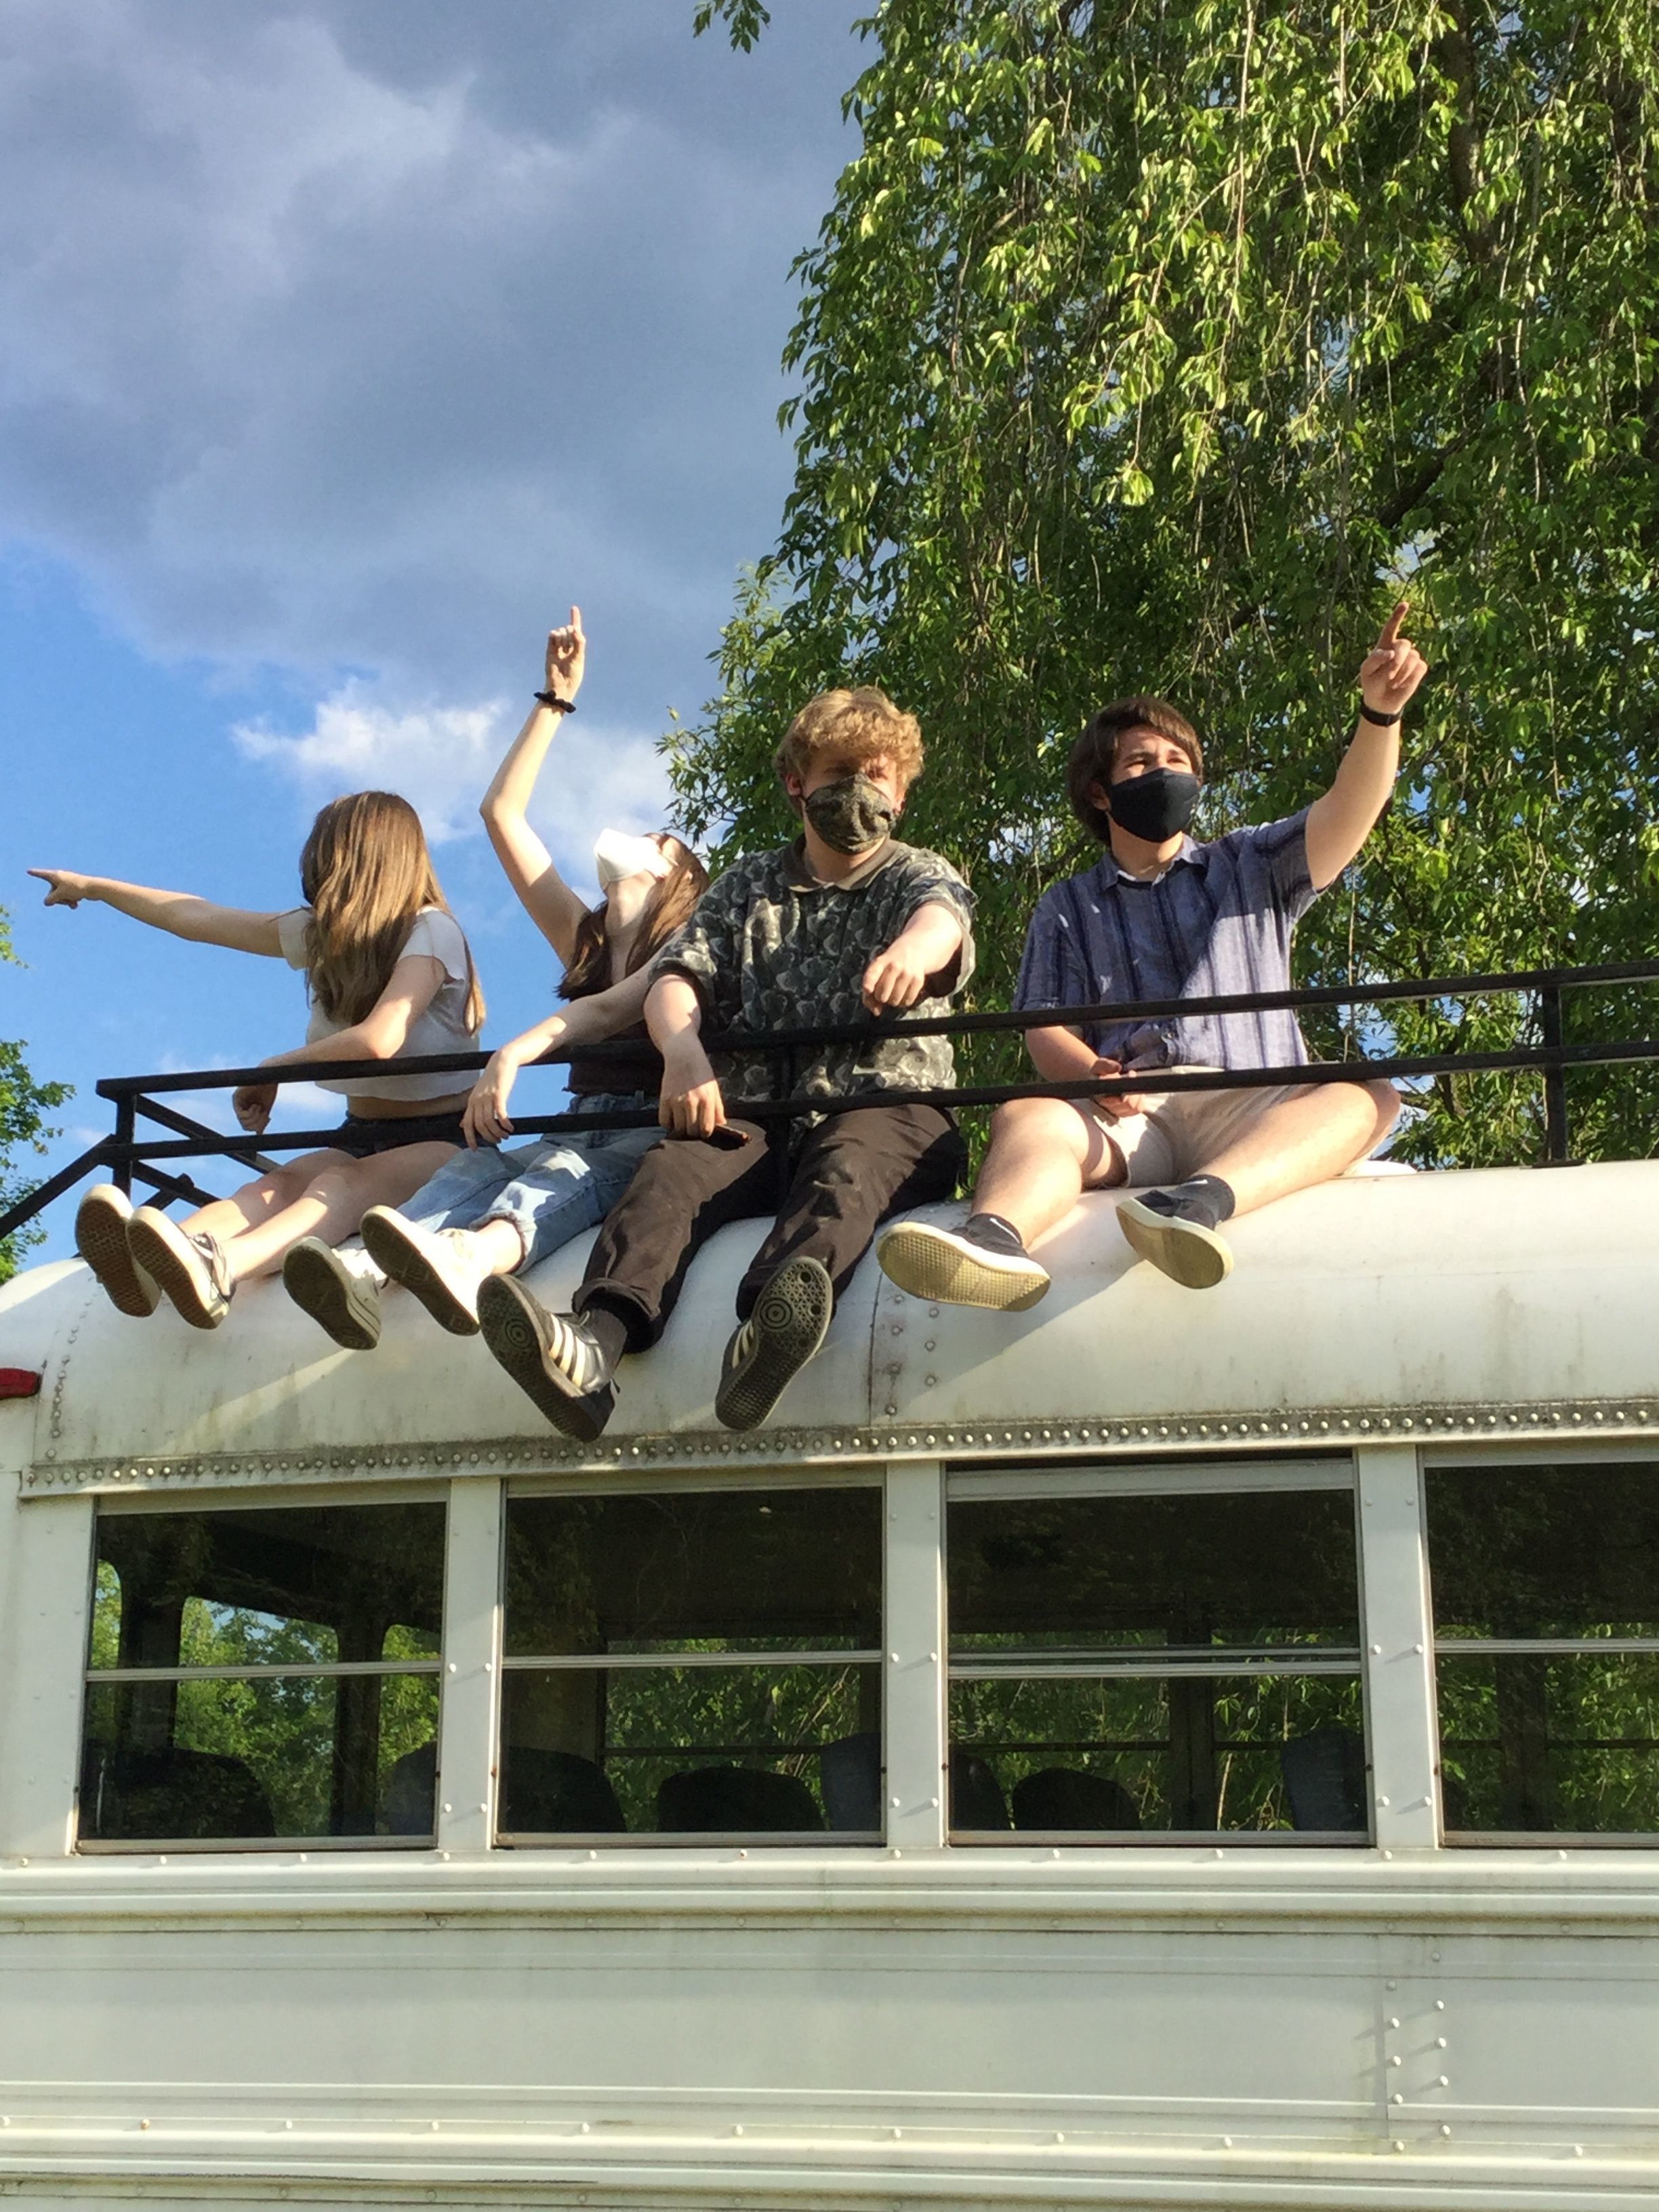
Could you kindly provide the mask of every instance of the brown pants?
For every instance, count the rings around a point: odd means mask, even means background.
[[[838,1299],[881,1223],[896,1212],[952,1195],[966,1166],[966,1146],[952,1118],[931,1105],[903,1104],[851,1109],[826,1117],[807,1132],[791,1158],[783,1131],[771,1136],[758,1124],[738,1121],[727,1126],[748,1133],[741,1146],[670,1137],[645,1154],[629,1187],[602,1225],[573,1304],[580,1315],[597,1303],[620,1315],[628,1325],[629,1351],[641,1351],[658,1341],[678,1298],[690,1261],[707,1239],[728,1223],[777,1211],[775,1223],[742,1279],[735,1304],[739,1320],[747,1317],[766,1281],[787,1260],[810,1255],[823,1263]]]

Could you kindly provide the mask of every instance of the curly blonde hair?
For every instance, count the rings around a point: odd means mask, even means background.
[[[891,763],[906,788],[921,774],[924,756],[921,727],[916,717],[901,710],[878,687],[862,686],[830,690],[813,698],[796,714],[778,749],[775,760],[780,778],[805,775],[813,763],[830,755],[856,769],[879,759]]]

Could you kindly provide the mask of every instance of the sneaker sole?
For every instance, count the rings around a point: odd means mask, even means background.
[[[1030,1273],[975,1259],[955,1244],[919,1225],[906,1225],[888,1231],[877,1246],[878,1265],[890,1279],[911,1295],[931,1301],[995,1310],[1024,1311],[1034,1306],[1048,1293],[1051,1280],[1045,1270],[1035,1282]]]
[[[128,1215],[95,1194],[88,1194],[77,1212],[75,1231],[76,1249],[118,1310],[131,1317],[149,1318],[161,1301],[161,1291],[134,1261],[127,1237]]]
[[[511,1278],[492,1277],[480,1289],[479,1328],[488,1349],[509,1377],[524,1391],[553,1426],[577,1441],[592,1442],[602,1434],[614,1404],[614,1385],[601,1394],[578,1395],[549,1370],[544,1358],[541,1334],[526,1302],[528,1297]]]
[[[223,1321],[228,1306],[210,1307],[202,1300],[192,1270],[149,1225],[135,1217],[127,1233],[135,1261],[143,1268],[187,1324],[202,1330],[216,1329]]]
[[[343,1279],[322,1251],[301,1243],[285,1255],[281,1279],[290,1298],[340,1346],[356,1352],[375,1349],[381,1335],[378,1310],[365,1307],[351,1282]]]
[[[817,1262],[805,1261],[787,1263],[763,1288],[753,1311],[754,1337],[744,1366],[722,1379],[715,1400],[715,1417],[726,1426],[739,1431],[756,1428],[767,1418],[789,1383],[822,1346],[833,1312],[833,1290],[826,1271]]]
[[[364,1243],[371,1257],[390,1279],[409,1291],[440,1327],[453,1334],[471,1336],[479,1333],[480,1324],[477,1316],[460,1303],[426,1257],[380,1220],[366,1218],[361,1228]]]
[[[1132,1199],[1119,1204],[1116,1211],[1124,1235],[1136,1253],[1184,1287],[1200,1290],[1215,1287],[1231,1273],[1234,1263],[1231,1249],[1220,1234],[1199,1224],[1172,1219]]]

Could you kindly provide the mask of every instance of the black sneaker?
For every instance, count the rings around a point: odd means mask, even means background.
[[[297,1243],[284,1256],[281,1278],[289,1297],[343,1347],[353,1350],[375,1349],[380,1339],[382,1323],[378,1283],[367,1253],[345,1254],[312,1237]]]
[[[766,1419],[791,1380],[820,1348],[833,1312],[833,1289],[826,1268],[814,1257],[800,1257],[783,1264],[763,1287],[750,1316],[739,1326],[726,1345],[715,1402],[716,1418],[733,1430],[752,1430]]]
[[[556,1428],[574,1439],[591,1443],[603,1432],[615,1409],[617,1390],[611,1369],[597,1343],[576,1316],[550,1314],[527,1288],[513,1277],[486,1277],[478,1291],[479,1329],[491,1354]]]
[[[1124,1235],[1136,1253],[1185,1287],[1204,1290],[1218,1285],[1232,1271],[1233,1257],[1228,1243],[1198,1210],[1188,1211],[1169,1191],[1152,1190],[1119,1202],[1116,1211]]]
[[[1024,1311],[1042,1299],[1051,1285],[1048,1272],[1026,1252],[1017,1233],[998,1222],[975,1216],[959,1231],[919,1221],[902,1221],[889,1228],[877,1242],[876,1255],[882,1271],[902,1290],[931,1302],[957,1304],[997,1310]]]

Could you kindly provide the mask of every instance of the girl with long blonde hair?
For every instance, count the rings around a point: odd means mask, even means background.
[[[556,731],[574,706],[585,672],[586,641],[576,607],[568,624],[549,635],[544,690],[487,792],[480,809],[496,853],[522,904],[561,960],[562,1007],[496,1051],[471,1093],[463,1119],[467,1150],[447,1160],[427,1187],[402,1205],[390,1198],[368,1208],[362,1220],[363,1250],[308,1240],[292,1251],[283,1270],[289,1291],[342,1346],[370,1349],[381,1332],[380,1290],[388,1278],[407,1287],[447,1330],[465,1335],[477,1332],[477,1291],[489,1275],[520,1273],[604,1218],[623,1191],[642,1155],[663,1134],[655,1117],[662,1061],[647,1042],[642,1012],[655,954],[692,913],[708,880],[701,861],[668,830],[642,836],[606,829],[594,847],[601,901],[592,908],[564,881],[526,815]],[[568,1059],[572,1110],[632,1109],[646,1125],[574,1132],[504,1151],[500,1141],[514,1133],[507,1107],[518,1071],[554,1049]]]
[[[325,1060],[384,1060],[474,1049],[484,1006],[466,939],[443,898],[417,815],[403,797],[370,790],[336,799],[319,812],[300,858],[303,905],[279,912],[226,908],[203,898],[54,868],[29,871],[48,884],[46,906],[100,902],[178,937],[285,960],[306,973],[311,1012],[306,1042],[263,1061],[271,1078],[235,1091],[233,1109],[243,1130],[264,1133],[283,1081]],[[321,1083],[346,1099],[346,1117],[330,1148],[301,1155],[176,1223],[155,1206],[135,1208],[113,1185],[96,1185],[83,1199],[76,1219],[77,1248],[118,1310],[135,1317],[150,1315],[164,1295],[191,1325],[209,1329],[222,1322],[240,1281],[274,1269],[301,1239],[330,1245],[354,1233],[367,1206],[407,1199],[461,1146],[469,1088],[465,1074],[391,1074]]]

